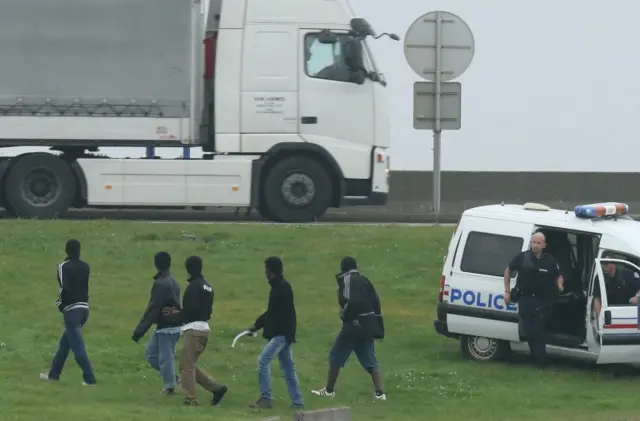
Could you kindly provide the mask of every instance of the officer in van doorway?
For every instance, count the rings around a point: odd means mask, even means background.
[[[623,264],[618,265],[614,262],[604,262],[602,265],[608,305],[618,306],[637,305],[637,294],[640,289],[640,274],[626,268]],[[593,307],[598,320],[601,309],[601,296],[600,285],[599,281],[594,284],[593,301]],[[602,257],[611,259],[626,260],[624,256],[613,254],[609,252],[605,252]]]
[[[546,318],[551,308],[552,301],[557,294],[562,291],[564,281],[557,262],[553,256],[544,252],[546,245],[545,236],[540,231],[532,235],[530,242],[530,250],[521,252],[515,256],[504,271],[505,302],[507,306],[512,301],[518,303],[518,313],[522,332],[528,343],[534,363],[538,368],[543,368],[546,362],[546,343],[545,324]],[[515,289],[510,290],[510,283],[511,275],[515,272],[519,273]]]

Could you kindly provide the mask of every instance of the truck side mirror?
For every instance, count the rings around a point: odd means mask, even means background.
[[[345,64],[350,70],[355,71],[359,71],[364,70],[363,55],[362,45],[359,39],[353,39],[348,41],[343,45],[343,49],[345,60]]]

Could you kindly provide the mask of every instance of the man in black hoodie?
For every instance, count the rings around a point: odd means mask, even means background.
[[[303,399],[295,367],[291,346],[296,340],[296,314],[292,287],[284,278],[282,261],[277,257],[270,257],[265,260],[265,273],[271,288],[266,312],[259,316],[255,322],[249,329],[252,333],[263,328],[263,337],[269,341],[258,358],[258,378],[261,397],[249,407],[256,409],[272,409],[272,393],[270,371],[270,364],[274,357],[278,357],[287,386],[288,392],[292,400],[292,408],[303,408]]]
[[[367,278],[359,273],[355,259],[351,257],[344,257],[341,263],[341,273],[336,276],[338,284],[338,301],[340,308],[340,317],[342,321],[342,328],[337,337],[329,354],[329,368],[326,386],[319,390],[313,390],[312,394],[317,396],[333,398],[335,394],[334,389],[340,370],[345,364],[352,352],[354,352],[363,368],[371,375],[375,391],[374,400],[386,400],[386,395],[383,390],[382,376],[375,354],[374,339],[384,339],[384,326],[379,298],[373,285]]]
[[[166,307],[180,307],[180,287],[169,271],[171,264],[171,256],[166,252],[162,251],[155,254],[154,263],[157,270],[150,295],[150,299],[143,315],[132,336],[133,341],[137,342],[144,336],[152,324],[156,324],[156,328],[147,345],[145,352],[146,359],[153,368],[160,373],[164,382],[162,393],[166,395],[171,395],[175,394],[176,380],[174,357],[175,359],[175,347],[180,337],[180,330],[181,322],[178,316],[164,315],[162,310]]]
[[[184,292],[182,309],[178,308],[165,308],[163,312],[167,314],[180,314],[184,324],[182,328],[183,348],[180,364],[180,384],[185,393],[184,404],[190,406],[197,406],[196,393],[196,383],[213,394],[212,405],[218,405],[227,391],[227,386],[217,381],[202,370],[197,365],[199,359],[205,350],[208,343],[210,328],[208,322],[211,317],[213,309],[214,293],[213,289],[203,276],[202,271],[202,259],[197,256],[191,256],[185,260],[185,266],[189,275],[188,284]]]
[[[96,381],[90,361],[87,354],[82,331],[89,317],[89,283],[90,269],[88,264],[80,259],[81,246],[79,240],[71,239],[67,241],[65,249],[67,256],[63,262],[58,265],[57,277],[60,290],[57,305],[59,311],[63,314],[64,330],[59,342],[58,348],[49,371],[40,374],[41,380],[58,380],[61,374],[69,352],[73,352],[76,361],[82,370],[83,376],[83,385],[95,385]]]

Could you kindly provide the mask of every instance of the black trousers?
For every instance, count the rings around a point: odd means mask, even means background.
[[[550,303],[537,297],[523,296],[518,300],[520,325],[522,330],[523,335],[527,341],[530,349],[532,358],[537,365],[544,365],[546,361],[546,342],[545,324],[550,308]]]

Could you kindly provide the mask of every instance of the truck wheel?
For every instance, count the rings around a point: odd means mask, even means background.
[[[258,209],[259,212],[263,219],[263,220],[270,221],[276,221],[276,217],[270,210],[266,205],[265,203],[261,203]]]
[[[263,187],[263,197],[266,214],[278,222],[295,222],[300,223],[313,222],[325,213],[331,202],[332,189],[330,177],[324,169],[317,161],[304,157],[291,157],[278,162],[268,171]]]
[[[509,344],[504,341],[490,338],[471,336],[462,336],[460,340],[461,353],[467,358],[477,361],[494,361],[502,359],[509,352]]]
[[[17,158],[17,162],[10,168],[6,181],[6,198],[9,206],[16,216],[30,218],[53,218],[67,211],[71,205],[75,195],[76,187],[76,181],[69,165],[57,156],[46,153],[34,153]]]

